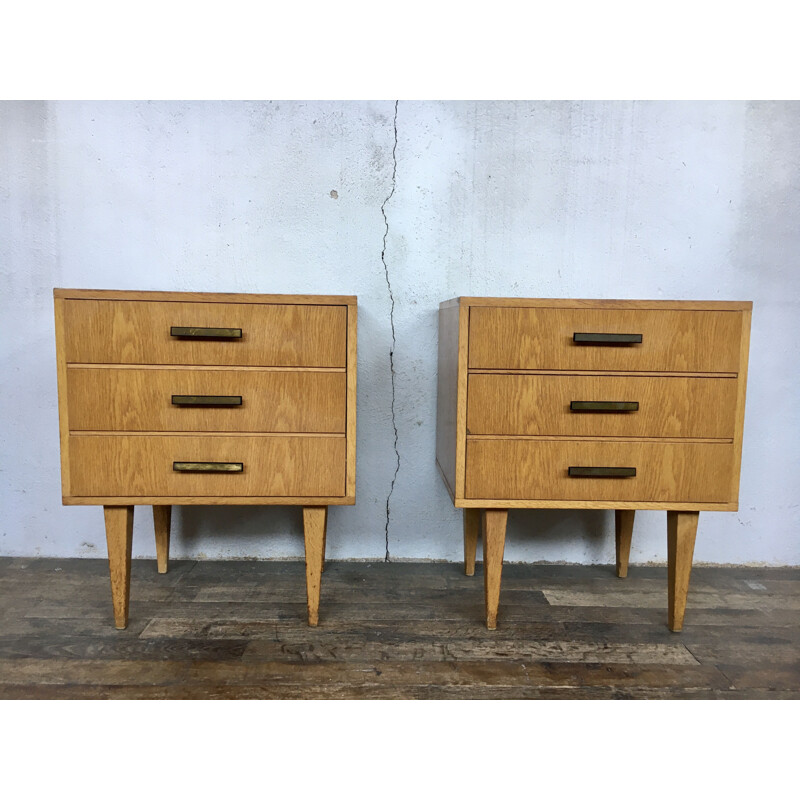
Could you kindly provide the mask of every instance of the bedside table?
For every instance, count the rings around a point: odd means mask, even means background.
[[[751,311],[751,302],[688,302],[459,298],[440,304],[437,425],[437,462],[455,506],[464,510],[465,570],[473,575],[478,531],[483,530],[487,628],[496,628],[508,508],[615,509],[617,576],[626,577],[635,509],[667,510],[668,554],[668,619],[670,630],[682,629],[699,512],[708,510],[737,511]]]
[[[108,291],[54,289],[63,504],[104,506],[114,613],[116,628],[126,628],[128,618],[133,505],[153,505],[159,573],[167,571],[171,505],[295,505],[303,507],[309,625],[317,625],[328,506],[355,503],[356,423],[356,345],[357,301],[356,297]]]

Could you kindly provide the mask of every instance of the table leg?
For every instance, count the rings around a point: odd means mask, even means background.
[[[467,508],[463,512],[464,557],[465,574],[469,576],[474,575],[478,535],[481,524],[481,509]]]
[[[117,629],[127,628],[129,603],[133,517],[134,506],[104,506],[104,513],[108,550],[110,576],[115,625]]]
[[[670,630],[679,632],[682,628],[687,599],[698,521],[700,512],[667,511],[668,533],[668,623]]]
[[[484,526],[483,534],[486,625],[489,630],[496,630],[504,549],[508,510],[486,509],[483,514]]]
[[[324,558],[324,546],[326,530],[327,512],[327,506],[303,507],[307,592],[308,622],[309,626],[317,626],[321,583],[321,576]]]
[[[627,576],[633,529],[635,512],[634,510],[615,510],[615,517],[616,562],[617,577],[623,578]]]
[[[154,523],[158,573],[165,574],[168,570],[171,515],[171,506],[152,505]]]

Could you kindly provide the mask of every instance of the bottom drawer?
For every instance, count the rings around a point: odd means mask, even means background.
[[[269,497],[331,497],[345,495],[346,438],[341,437],[295,436],[216,436],[193,435],[71,435],[69,443],[71,495],[80,497],[191,496],[209,497],[238,496]],[[207,462],[243,464],[240,472],[180,472],[173,469],[174,462]]]
[[[662,502],[730,502],[734,454],[733,445],[728,443],[710,443],[610,442],[509,439],[468,439],[466,465],[466,499],[639,501]],[[635,468],[634,477],[570,477],[569,467],[596,467]]]

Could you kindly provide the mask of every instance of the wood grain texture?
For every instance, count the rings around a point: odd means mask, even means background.
[[[471,307],[470,312],[469,368],[595,370],[709,372],[737,372],[739,368],[742,313],[727,311],[626,310],[594,308],[566,309],[536,308],[499,308]],[[574,332],[619,333],[637,333],[643,336],[642,344],[627,346],[595,346],[574,344],[572,340]]]
[[[456,304],[469,307],[474,306],[522,308],[542,308],[565,309],[583,308],[609,310],[680,310],[745,311],[752,309],[752,301],[731,301],[657,300],[575,299],[553,298],[548,299],[532,298],[464,297],[458,297],[441,304]]]
[[[67,398],[67,367],[65,355],[64,302],[61,298],[54,298],[54,312],[57,379],[59,429],[62,495],[69,495],[71,491],[70,486],[69,437],[70,424],[69,409]]]
[[[306,305],[261,305],[244,303],[134,302],[114,300],[64,300],[65,356],[68,363],[94,363],[224,365],[322,367],[345,367],[347,358],[346,306]],[[237,328],[243,330],[241,339],[227,341],[182,339],[170,336],[171,326]]]
[[[117,629],[127,628],[129,607],[130,589],[133,519],[134,506],[104,506],[104,513],[108,552],[108,557],[115,625]]]
[[[480,530],[482,523],[482,513],[480,509],[465,509],[463,513],[464,559],[465,574],[469,576],[474,576],[477,545]]]
[[[459,322],[457,390],[456,441],[456,473],[454,491],[456,500],[465,497],[466,467],[467,404],[469,351],[470,308],[464,306],[459,306]]]
[[[623,578],[627,577],[635,514],[635,510],[629,510],[617,509],[615,512],[615,535],[616,567],[617,577]]]
[[[354,302],[347,310],[347,353],[346,426],[347,442],[346,483],[345,492],[346,496],[355,498],[356,489],[357,439],[357,429],[356,424],[357,410],[357,306]]]
[[[687,512],[669,511],[667,515],[668,537],[668,625],[671,631],[678,631],[682,630],[686,606],[699,514],[698,512]]]
[[[108,435],[72,435],[70,445],[72,489],[75,496],[135,496],[143,498],[156,497],[177,498],[185,496],[206,497],[306,497],[344,496],[345,487],[346,441],[344,437],[306,436],[215,436],[196,434],[158,436],[112,434]],[[175,461],[208,462],[240,462],[245,465],[242,473],[174,473]]]
[[[275,294],[182,292],[76,289],[56,288],[52,291],[56,299],[80,299],[179,302],[268,304],[288,305],[292,304],[309,305],[357,305],[357,297],[348,295],[293,295]]]
[[[705,438],[733,438],[735,431],[735,414],[738,386],[736,379],[674,378],[584,376],[469,374],[467,431],[472,434],[551,435]],[[639,403],[639,411],[622,413],[577,413],[570,410],[571,401],[634,401]]]
[[[556,500],[520,499],[503,500],[495,498],[468,498],[454,500],[455,508],[483,508],[491,505],[498,508],[582,510],[602,509],[609,510],[621,509],[644,510],[724,511],[738,511],[738,503],[692,503],[604,500]],[[65,504],[71,504],[73,500],[65,499]]]
[[[172,506],[168,505],[154,505],[152,508],[154,523],[155,538],[157,558],[157,569],[160,574],[166,574],[168,570],[169,558],[170,531]]]
[[[168,575],[158,575],[146,559],[132,561],[136,605],[127,629],[120,633],[105,622],[109,567],[100,559],[0,559],[0,698],[369,698],[486,699],[559,698],[588,699],[725,698],[800,699],[800,663],[795,657],[800,640],[797,610],[786,611],[800,600],[800,569],[695,567],[691,587],[692,624],[676,635],[663,622],[665,567],[637,567],[620,593],[613,565],[505,564],[503,571],[503,621],[494,633],[479,625],[484,610],[483,585],[465,576],[458,563],[328,562],[324,624],[311,630],[305,625],[304,563],[264,561],[174,561]],[[543,595],[570,590],[569,605],[548,604]],[[228,601],[214,601],[197,592],[201,589],[226,589]],[[608,603],[617,594],[625,604]]]
[[[313,627],[318,625],[321,582],[321,577],[323,568],[327,517],[327,507],[303,507],[303,514],[307,593],[308,625]]]
[[[743,312],[742,333],[740,343],[740,369],[737,389],[738,393],[736,408],[734,446],[734,468],[731,483],[731,496],[738,500],[739,492],[745,407],[747,378],[749,358],[749,348],[752,311],[749,309]]]
[[[436,439],[436,459],[446,486],[452,497],[455,497],[457,436],[459,341],[459,308],[453,305],[439,308],[438,349],[438,376]]]
[[[691,502],[724,502],[730,500],[730,480],[734,454],[732,444],[575,441],[543,440],[506,438],[467,440],[467,497],[530,500],[641,501],[670,503]],[[633,478],[575,478],[567,476],[569,466],[634,467],[638,471]]]
[[[490,630],[495,630],[497,626],[497,621],[503,563],[503,558],[507,521],[507,510],[486,509],[483,514],[484,578],[486,626]]]
[[[182,431],[339,432],[344,433],[346,428],[346,397],[348,376],[342,372],[231,370],[209,369],[117,369],[100,367],[96,368],[68,368],[67,383],[71,430],[112,431]],[[233,407],[180,407],[172,404],[172,395],[213,395],[240,396],[243,404]]]

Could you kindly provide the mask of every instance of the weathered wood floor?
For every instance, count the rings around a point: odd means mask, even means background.
[[[684,632],[671,634],[666,625],[666,568],[631,568],[628,579],[616,579],[612,567],[505,565],[498,631],[488,632],[483,625],[482,567],[469,579],[458,564],[328,562],[323,578],[319,628],[306,626],[304,568],[300,562],[173,562],[167,575],[158,575],[154,561],[134,561],[129,628],[121,632],[114,629],[106,560],[0,558],[0,698],[755,698],[800,699],[800,569],[694,568]]]

